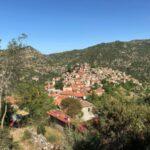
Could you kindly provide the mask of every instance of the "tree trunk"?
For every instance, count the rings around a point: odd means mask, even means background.
[[[1,129],[3,129],[4,125],[4,121],[6,116],[7,110],[7,104],[6,102],[5,107],[4,114],[3,114],[1,122]]]
[[[1,109],[2,107],[2,97],[0,93],[0,119],[1,117],[2,112],[1,114],[2,111]]]
[[[2,88],[0,91],[0,117],[1,119],[2,111]]]

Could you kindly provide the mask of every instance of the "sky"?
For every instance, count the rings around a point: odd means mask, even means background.
[[[24,33],[28,34],[28,39],[24,42],[32,46],[43,53],[47,54],[52,53],[75,49],[80,49],[100,43],[105,42],[109,42],[118,40],[123,41],[127,41],[135,39],[145,39],[150,38],[150,0],[0,0],[0,37],[2,40],[1,44],[1,48],[6,48],[7,44],[12,38],[16,38],[19,34]]]

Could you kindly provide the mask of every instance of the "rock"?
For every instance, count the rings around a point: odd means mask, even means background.
[[[37,148],[35,149],[40,150],[60,150],[60,149],[59,145],[55,145],[48,142],[46,138],[41,134],[38,135],[37,133],[30,129],[29,131],[31,134],[32,141],[36,146]]]

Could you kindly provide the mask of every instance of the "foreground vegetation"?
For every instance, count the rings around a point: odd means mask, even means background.
[[[106,92],[103,96],[99,97],[93,93],[94,94],[89,97],[89,101],[94,103],[97,109],[96,110],[99,117],[99,121],[91,127],[90,132],[85,133],[82,135],[76,133],[72,131],[72,132],[67,133],[69,142],[72,144],[73,149],[77,150],[79,149],[83,150],[87,149],[92,150],[102,149],[107,150],[123,150],[121,149],[130,150],[134,149],[139,150],[145,150],[150,149],[150,125],[149,127],[150,121],[150,105],[146,101],[150,101],[150,97],[145,98],[141,98],[138,94],[134,95],[131,91],[135,91],[134,86],[130,87],[130,91],[122,87],[122,86],[112,87],[111,91]],[[127,84],[123,86],[128,87]],[[113,85],[109,85],[110,88]]]

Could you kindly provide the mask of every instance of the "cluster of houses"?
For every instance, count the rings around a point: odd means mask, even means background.
[[[108,68],[92,68],[86,63],[81,65],[77,64],[76,65],[73,69],[72,72],[68,72],[62,73],[62,77],[58,77],[54,78],[51,82],[47,82],[45,86],[45,89],[48,93],[49,97],[53,97],[54,99],[54,104],[60,108],[61,108],[61,104],[62,100],[69,97],[74,98],[80,102],[82,107],[82,112],[83,114],[81,118],[81,123],[83,120],[83,122],[91,120],[96,116],[92,111],[94,107],[92,103],[91,103],[86,100],[88,95],[92,93],[93,91],[99,96],[101,96],[105,91],[103,87],[102,81],[105,79],[109,82],[114,84],[125,83],[132,80],[133,82],[134,83],[139,84],[138,80],[134,79],[130,76],[128,76],[124,73],[121,72],[117,70],[113,70]],[[51,110],[51,111],[47,113],[52,117],[60,121],[65,123],[69,123],[71,122],[71,118],[67,115],[60,109],[58,110]],[[62,78],[63,78],[63,89],[56,89],[55,86],[56,82],[60,81],[61,79]],[[98,85],[97,88],[92,88],[95,86],[93,85]]]
[[[63,100],[67,98],[73,98],[73,99],[78,101],[81,105],[81,110],[82,114],[80,117],[76,117],[79,123],[79,130],[83,131],[85,128],[82,124],[97,119],[97,114],[94,113],[95,106],[87,100],[88,95],[91,95],[93,92],[99,96],[102,96],[105,92],[102,82],[103,80],[107,80],[110,83],[115,84],[126,83],[127,81],[131,81],[136,84],[140,85],[139,81],[126,74],[121,72],[117,70],[113,70],[108,68],[91,68],[89,64],[86,63],[81,65],[80,64],[76,64],[71,71],[66,71],[63,67],[62,76],[60,77],[56,77],[51,80],[53,81],[50,81],[46,82],[45,86],[45,90],[47,91],[49,97],[52,97],[54,100],[54,105],[56,105],[58,109],[51,110],[47,112],[51,119],[55,120],[57,122],[62,125],[70,125],[76,120],[65,113],[62,109],[61,105],[62,101]],[[11,117],[10,126],[14,126],[15,124],[20,122],[21,118],[24,118],[30,114],[28,112],[24,110],[20,110],[18,106],[16,105],[16,101],[13,97],[9,96],[7,97],[7,101],[11,106]],[[60,82],[58,81],[62,81],[63,87],[59,89],[60,88],[56,88],[56,83]],[[40,77],[35,76],[31,79],[38,82],[39,78]]]

